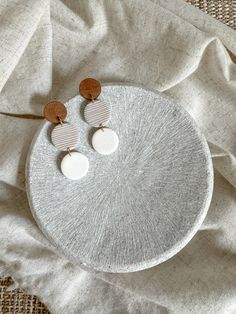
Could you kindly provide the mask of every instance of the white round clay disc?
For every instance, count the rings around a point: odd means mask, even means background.
[[[72,125],[68,123],[64,123],[62,124],[63,125],[59,124],[53,128],[51,135],[51,139],[54,146],[63,151],[67,151],[69,149],[67,148],[72,149],[76,147],[78,143],[79,138],[78,134],[78,130]]]
[[[72,180],[78,180],[85,176],[86,176],[87,173],[89,168],[89,163],[88,158],[84,155],[78,152],[70,152],[72,153],[66,155],[62,160],[61,165],[61,170],[64,176]]]
[[[110,112],[109,108],[103,101],[99,100],[95,100],[95,101],[92,102],[92,101],[87,104],[84,111],[84,117],[87,123],[92,126],[94,127],[98,127],[102,125],[104,126],[107,125],[108,122],[110,117]]]
[[[108,128],[102,128],[98,130],[93,134],[92,141],[93,148],[99,153],[103,155],[107,155],[111,154],[116,151],[117,147],[118,147],[119,141],[117,134],[112,130]]]

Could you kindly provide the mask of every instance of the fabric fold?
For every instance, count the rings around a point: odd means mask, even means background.
[[[33,3],[30,1],[25,1],[24,5],[21,5],[21,1],[4,1],[6,5],[2,4],[0,12],[1,20],[1,26],[2,24],[0,35],[1,35],[0,54],[2,56],[6,56],[1,60],[0,67],[1,78],[0,81],[0,90],[1,90],[10,76],[22,56],[39,24],[41,17],[44,13],[46,6],[48,6],[48,1],[41,0]],[[24,23],[21,23],[23,19]]]
[[[38,121],[22,120],[11,117],[1,117],[0,143],[1,147],[0,165],[0,275],[11,275],[19,286],[27,292],[38,295],[52,313],[176,313],[211,313],[218,314],[234,312],[236,307],[234,298],[236,287],[235,255],[236,249],[235,223],[236,219],[235,204],[235,158],[236,154],[235,137],[236,132],[235,119],[235,83],[236,67],[225,48],[236,54],[235,33],[220,23],[178,0],[129,1],[56,1],[12,1],[2,1],[0,11],[1,21],[0,74],[0,92],[1,111],[40,114],[45,103],[51,98],[65,101],[78,93],[78,85],[81,79],[91,76],[105,82],[131,82],[164,91],[189,112],[207,138],[212,154],[215,170],[215,186],[213,199],[207,216],[200,230],[188,245],[176,256],[161,265],[141,272],[126,274],[98,273],[71,263],[54,248],[40,231],[31,215],[25,191],[24,172],[25,162],[30,143],[39,125]]]

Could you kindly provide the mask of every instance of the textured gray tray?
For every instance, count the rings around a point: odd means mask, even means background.
[[[198,230],[206,214],[211,200],[213,185],[213,173],[210,153],[205,139],[189,115],[179,106],[163,94],[135,86],[111,84],[103,86],[101,98],[111,106],[111,118],[109,126],[118,133],[120,144],[118,149],[113,155],[105,156],[97,154],[90,145],[92,130],[83,119],[83,109],[86,102],[79,95],[68,102],[68,121],[78,127],[80,134],[80,143],[77,149],[89,158],[90,168],[87,176],[79,181],[68,180],[61,173],[59,167],[61,158],[66,154],[58,151],[50,142],[51,123],[44,121],[34,139],[28,157],[26,171],[27,191],[32,212],[39,226],[52,243],[62,252],[74,261],[97,270],[112,272],[130,272],[152,267],[170,258],[184,247]]]

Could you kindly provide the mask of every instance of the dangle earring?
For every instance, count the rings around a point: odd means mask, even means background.
[[[92,145],[95,150],[99,153],[103,155],[107,155],[111,154],[116,151],[119,144],[119,140],[117,134],[112,130],[106,126],[110,118],[110,108],[101,100],[97,99],[101,92],[101,86],[100,82],[92,78],[89,78],[82,80],[79,87],[80,95],[86,99],[91,101],[86,105],[84,112],[84,117],[87,123],[93,127],[99,128],[93,135],[92,138]]]
[[[51,135],[51,140],[53,145],[57,148],[62,151],[67,151],[69,154],[65,155],[61,162],[61,171],[65,177],[69,179],[76,180],[80,179],[86,175],[89,167],[89,162],[86,156],[76,151],[70,151],[77,146],[79,138],[77,129],[72,125],[64,121],[67,115],[67,110],[63,103],[56,101],[51,101],[45,105],[44,110],[44,117],[52,123],[57,124],[53,129]]]

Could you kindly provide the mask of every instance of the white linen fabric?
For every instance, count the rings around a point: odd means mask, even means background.
[[[236,55],[236,36],[234,31],[179,0],[135,0],[118,1],[106,0],[96,1],[0,0],[0,101],[1,111],[24,113],[42,114],[43,105],[52,98],[64,101],[78,94],[78,84],[84,77],[95,77],[104,82],[133,82],[165,92],[181,104],[193,117],[203,131],[210,145],[215,171],[215,185],[212,203],[201,229],[189,244],[177,255],[161,265],[141,272],[126,274],[93,273],[71,263],[57,252],[40,231],[31,216],[25,191],[24,170],[26,156],[31,140],[40,122],[0,116],[0,272],[1,276],[11,275],[19,286],[29,293],[38,295],[52,313],[225,313],[236,313],[236,138],[236,67],[227,49]]]

